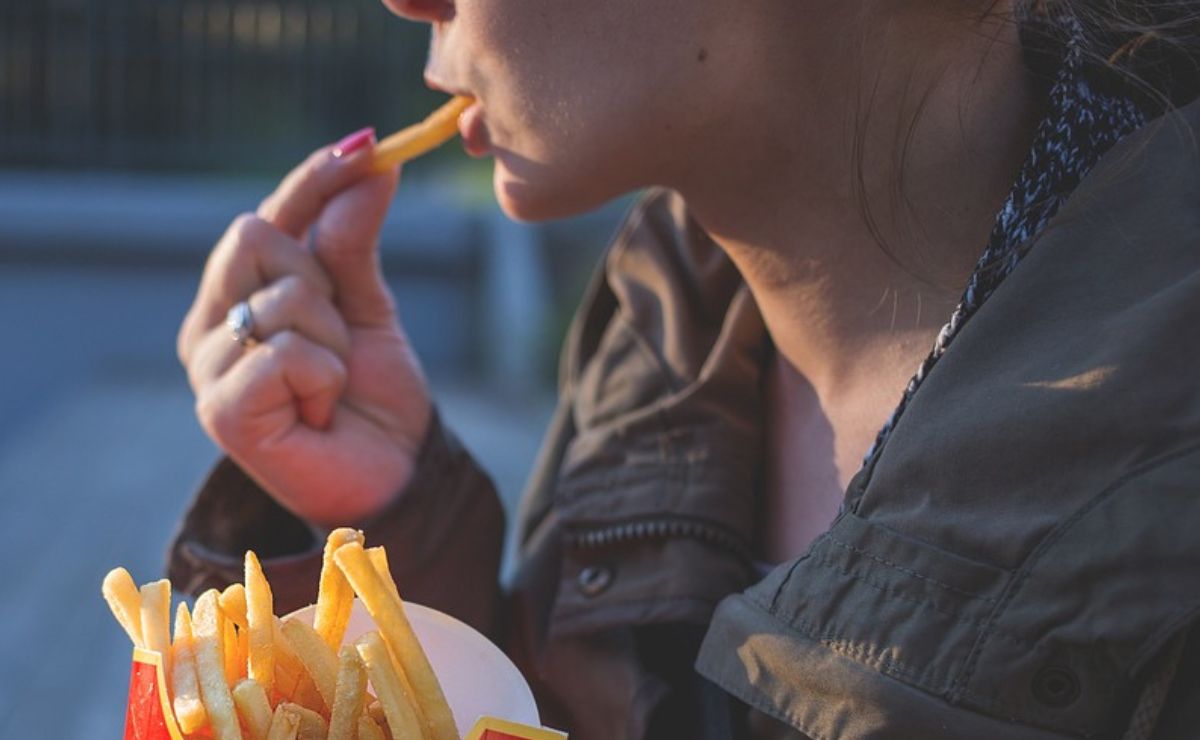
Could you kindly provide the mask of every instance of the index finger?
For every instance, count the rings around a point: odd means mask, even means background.
[[[371,153],[375,142],[374,128],[367,128],[349,135],[335,144],[318,149],[287,175],[276,190],[262,202],[257,211],[260,217],[297,239],[303,239],[330,199],[348,187],[373,173]]]

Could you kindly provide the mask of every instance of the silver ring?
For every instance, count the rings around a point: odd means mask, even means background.
[[[225,322],[230,329],[234,340],[240,345],[244,347],[252,346],[255,342],[254,335],[254,317],[248,301],[241,301],[228,310]]]

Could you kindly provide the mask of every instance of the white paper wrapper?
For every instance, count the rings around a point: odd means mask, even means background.
[[[459,734],[465,738],[481,716],[496,717],[535,727],[540,726],[539,714],[530,688],[516,667],[499,648],[473,628],[444,613],[405,601],[405,612],[438,678],[454,716]],[[349,643],[377,628],[364,607],[356,598],[343,643]],[[315,607],[309,606],[290,615],[311,623]]]

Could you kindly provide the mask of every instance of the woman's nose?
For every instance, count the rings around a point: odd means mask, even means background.
[[[454,0],[382,0],[383,4],[389,8],[393,13],[410,20],[434,23],[445,21],[453,17],[455,10]]]

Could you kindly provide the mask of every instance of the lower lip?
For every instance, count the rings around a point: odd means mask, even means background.
[[[477,101],[461,114],[458,120],[458,126],[465,150],[471,157],[482,157],[488,154],[491,149],[490,137],[484,117],[483,105]]]

